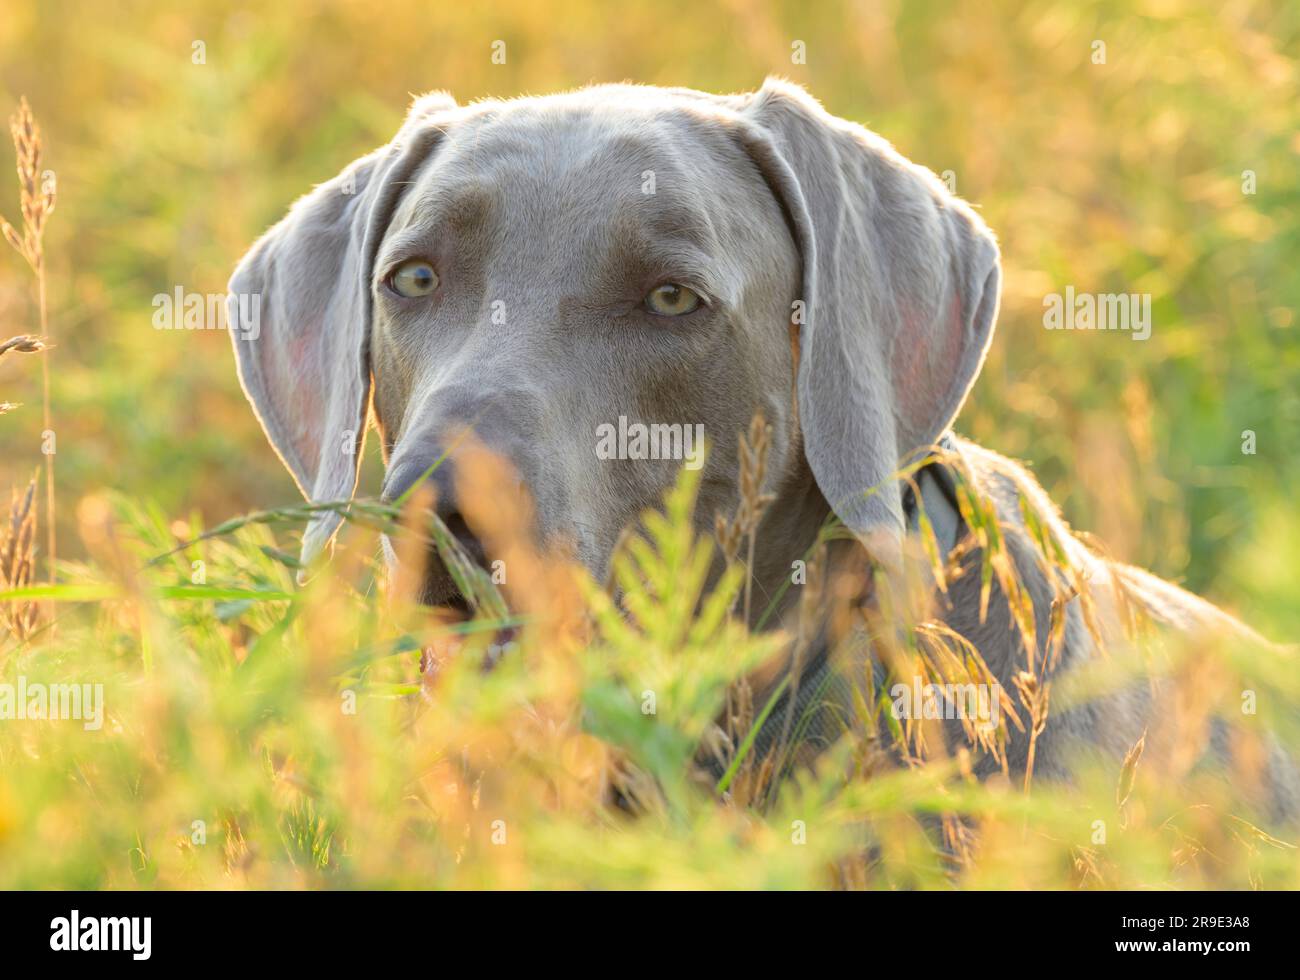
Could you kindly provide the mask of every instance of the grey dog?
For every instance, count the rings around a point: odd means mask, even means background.
[[[682,89],[607,84],[560,95],[460,105],[441,92],[418,98],[395,138],[303,197],[243,258],[230,283],[230,314],[241,382],[273,446],[309,500],[347,499],[355,491],[361,447],[372,408],[387,465],[383,496],[395,500],[425,475],[436,486],[438,513],[463,536],[450,434],[466,426],[514,466],[532,496],[540,539],[565,538],[576,559],[601,579],[621,533],[672,484],[682,460],[635,450],[604,460],[595,449],[602,427],[659,422],[665,438],[701,424],[712,445],[699,480],[700,530],[737,505],[737,435],[758,411],[773,425],[764,490],[771,495],[752,572],[758,595],[782,596],[777,621],[795,599],[786,582],[832,513],[888,568],[902,555],[919,497],[945,551],[954,548],[966,530],[940,467],[922,471],[917,495],[893,476],[908,453],[941,442],[996,510],[1033,608],[1040,646],[1047,643],[1058,582],[1037,561],[1020,502],[1031,502],[1098,599],[1092,623],[1077,600],[1063,604],[1057,673],[1085,664],[1123,633],[1119,587],[1152,622],[1179,632],[1224,634],[1267,648],[1249,629],[1206,602],[1146,572],[1105,559],[1072,535],[1035,481],[1019,465],[946,434],[978,373],[993,333],[1000,293],[1000,250],[985,223],[927,170],[903,159],[884,139],[831,115],[798,86],[771,79],[756,93],[720,96]],[[1037,772],[1064,777],[1079,746],[1122,758],[1160,712],[1159,687],[1143,683],[1086,706],[1053,714],[1037,746]],[[949,627],[973,642],[1007,690],[1025,661],[1020,636],[1000,589],[982,616],[978,574],[954,581],[943,613]],[[1268,761],[1271,810],[1283,816],[1297,807],[1295,774],[1277,750]],[[338,515],[323,514],[308,527],[303,560],[318,555],[339,529]],[[457,600],[450,577],[431,566],[424,593],[431,604]],[[258,323],[239,323],[241,298],[261,297]],[[1012,767],[1023,767],[1028,743],[1020,736],[1007,749]]]

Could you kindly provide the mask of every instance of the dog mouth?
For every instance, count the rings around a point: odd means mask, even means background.
[[[424,551],[418,598],[422,605],[447,613],[456,627],[467,627],[463,633],[459,628],[450,640],[426,647],[422,652],[420,667],[426,679],[434,678],[450,657],[458,655],[466,644],[466,638],[491,630],[491,636],[486,650],[481,653],[481,668],[485,673],[495,667],[518,643],[520,625],[510,622],[493,627],[492,620],[501,618],[501,612],[510,613],[490,577],[491,559],[482,543],[459,514],[451,514],[441,520],[446,534],[438,534]],[[482,630],[470,626],[477,617],[481,620]]]
[[[471,530],[462,515],[454,512],[441,520],[442,529],[435,531],[434,538],[423,552],[423,566],[420,577],[419,600],[422,605],[448,609],[468,619],[477,611],[478,604],[467,593],[472,591],[471,579],[478,579],[490,569],[489,557],[481,541]]]
[[[451,612],[460,620],[469,620],[475,615],[476,608],[460,585],[456,583],[436,549],[431,548],[425,559],[425,567],[420,580],[418,600],[421,605]]]

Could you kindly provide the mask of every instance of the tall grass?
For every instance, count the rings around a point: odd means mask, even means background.
[[[1140,743],[1123,759],[1081,760],[1074,786],[972,776],[980,755],[1000,749],[976,736],[952,753],[930,721],[889,734],[885,691],[863,687],[839,737],[813,755],[780,745],[787,758],[748,758],[760,712],[752,705],[741,729],[726,732],[747,681],[787,650],[790,635],[748,631],[737,609],[744,591],[744,562],[712,576],[717,546],[694,515],[694,478],[690,472],[619,552],[608,588],[565,562],[515,549],[503,595],[488,578],[465,579],[480,613],[466,623],[417,605],[374,559],[376,528],[393,533],[398,550],[449,540],[430,513],[367,502],[339,505],[350,525],[334,559],[299,588],[291,544],[275,533],[306,521],[309,506],[258,514],[208,533],[118,495],[88,498],[77,513],[90,561],[70,568],[67,583],[0,591],[0,602],[49,596],[61,603],[61,631],[7,644],[0,681],[103,683],[107,709],[99,732],[72,720],[0,724],[0,885],[11,887],[1209,887],[1300,886],[1293,842],[1273,836],[1231,787],[1193,765],[1146,767]],[[1043,704],[1046,712],[1077,705],[1150,669],[1200,701],[1184,725],[1235,714],[1240,766],[1248,766],[1266,724],[1295,739],[1280,711],[1261,708],[1258,726],[1241,723],[1235,696],[1246,676],[1261,705],[1286,705],[1300,696],[1293,664],[1231,649],[1132,648]],[[917,632],[944,642],[906,641],[898,678],[954,679],[979,670],[978,651],[962,650],[931,626]],[[1025,680],[1023,721],[1036,725],[1034,682]],[[509,625],[519,631],[504,654],[493,645]]]
[[[44,244],[45,225],[56,203],[55,183],[53,175],[42,170],[43,147],[41,133],[27,100],[23,98],[10,121],[10,131],[15,150],[22,220],[20,231],[4,219],[0,219],[0,232],[30,267],[36,282],[38,316],[41,338],[16,337],[0,345],[0,355],[10,349],[33,353],[48,348],[48,318]],[[54,460],[53,447],[43,447],[45,456],[46,492],[47,567],[50,584],[54,583],[56,575],[55,495],[53,470]],[[43,441],[53,434],[50,393],[50,371],[48,358],[41,358]]]

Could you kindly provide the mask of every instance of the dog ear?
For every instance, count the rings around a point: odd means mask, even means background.
[[[438,93],[416,99],[401,130],[391,143],[354,162],[337,177],[320,185],[293,205],[286,217],[262,236],[239,263],[228,285],[227,315],[242,386],[271,443],[308,501],[349,500],[355,490],[366,428],[370,389],[369,340],[371,323],[373,262],[391,215],[414,170],[427,158],[440,132],[437,116],[456,108],[450,96]],[[303,538],[303,562],[312,561],[331,540],[343,521],[337,513],[324,512],[311,519]]]
[[[993,235],[969,207],[952,196],[932,173],[903,159],[886,141],[858,126],[831,116],[799,86],[770,79],[741,112],[741,139],[785,210],[802,258],[802,307],[793,311],[799,331],[798,401],[806,455],[821,492],[847,526],[893,557],[901,546],[904,520],[899,482],[893,478],[903,457],[936,441],[951,424],[980,368],[994,328],[1000,288],[999,252]]]

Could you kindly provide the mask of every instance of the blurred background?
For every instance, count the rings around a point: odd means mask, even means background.
[[[240,393],[225,332],[153,329],[157,294],[221,292],[240,253],[300,195],[393,134],[413,93],[446,88],[462,101],[622,80],[723,91],[752,90],[771,72],[801,82],[834,113],[880,131],[907,156],[945,176],[1001,236],[1006,284],[994,347],[958,431],[1030,464],[1075,527],[1094,532],[1109,551],[1209,595],[1278,639],[1300,639],[1300,327],[1294,314],[1300,301],[1300,5],[1288,0],[1069,2],[703,2],[399,3],[162,4],[9,0],[0,19],[0,111],[6,116],[26,94],[44,134],[46,166],[58,174],[58,202],[47,232],[52,379],[62,557],[76,558],[75,502],[107,486],[207,523],[298,499]],[[0,419],[0,483],[23,484],[41,460],[40,366],[32,356],[0,360],[0,398],[23,406]],[[1152,294],[1152,336],[1044,330],[1043,298],[1072,285],[1078,291]],[[0,335],[38,332],[31,274],[18,255],[0,253]],[[18,220],[11,146],[0,147],[0,214]],[[362,491],[377,490],[378,448],[371,439]],[[505,64],[493,63],[493,42],[505,41]],[[1254,432],[1254,454],[1243,453],[1244,431]]]

